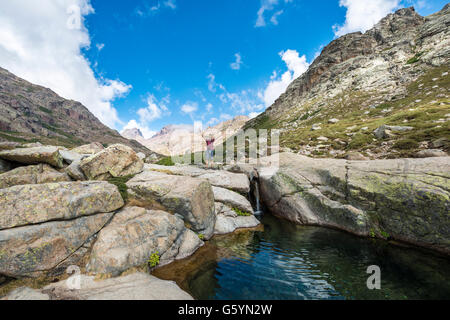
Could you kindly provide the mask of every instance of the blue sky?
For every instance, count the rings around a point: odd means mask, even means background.
[[[22,42],[0,46],[0,65],[33,82],[48,86],[65,97],[81,101],[106,124],[118,130],[128,127],[139,126],[147,136],[168,124],[190,124],[200,120],[204,126],[242,114],[253,116],[262,111],[282,92],[291,81],[305,71],[321,49],[337,36],[352,31],[369,29],[379,18],[400,7],[414,4],[419,14],[426,15],[441,9],[447,2],[438,0],[331,0],[317,1],[295,0],[140,0],[135,1],[103,0],[62,0],[67,6],[56,6],[52,0],[44,0],[37,5],[41,8],[48,6],[47,11],[20,6],[25,0],[17,0],[17,3],[0,5],[8,15],[0,13],[0,23],[3,34],[12,33],[11,38],[36,40],[32,56],[41,56],[38,62],[50,70],[43,72],[44,67],[38,69],[27,60],[20,61]],[[64,31],[65,40],[61,42],[62,32],[57,33],[49,24],[50,15],[61,11],[61,23],[66,23],[69,5],[81,6],[82,26],[79,30]],[[30,28],[13,26],[19,15],[33,22]],[[53,45],[58,46],[54,51],[60,51],[60,56],[41,58]],[[42,29],[43,34],[38,45],[35,34]],[[56,26],[60,17],[52,17]]]

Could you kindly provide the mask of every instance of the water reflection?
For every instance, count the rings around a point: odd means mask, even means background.
[[[185,290],[189,292],[197,299],[445,299],[450,297],[450,261],[445,258],[413,249],[391,245],[385,242],[360,238],[335,230],[313,227],[301,227],[266,214],[263,219],[264,228],[250,231],[239,231],[234,234],[216,237],[199,250],[191,257],[154,270],[154,275],[164,279],[174,280]],[[366,267],[373,264],[380,266],[382,289],[373,291],[366,288]]]

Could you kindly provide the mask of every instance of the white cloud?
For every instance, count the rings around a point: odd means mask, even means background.
[[[198,104],[195,102],[187,102],[181,107],[181,111],[186,114],[191,114],[198,110]]]
[[[209,102],[206,106],[206,109],[208,113],[212,111],[213,107],[214,106],[210,103]]]
[[[176,1],[177,0],[167,0],[169,1],[165,1],[164,4],[167,7],[172,9],[176,9],[177,8]]]
[[[372,0],[368,1],[362,0],[340,0],[339,5],[347,8],[346,19],[343,25],[337,25],[333,26],[334,32],[337,37],[353,32],[359,31],[364,32],[371,28],[380,20],[388,14],[399,8],[400,0]]]
[[[252,112],[247,116],[251,119],[252,119],[256,117],[260,114],[262,113],[260,112]]]
[[[265,13],[273,11],[275,8],[279,6],[280,2],[287,4],[287,3],[291,3],[294,1],[292,0],[261,0],[261,4],[260,7],[257,12],[257,19],[255,23],[255,27],[263,27],[267,25],[265,18]],[[277,25],[278,23],[278,18],[283,12],[283,10],[279,10],[273,14],[270,20],[272,24]]]
[[[300,57],[298,52],[294,50],[287,50],[279,53],[282,59],[286,64],[288,70],[282,74],[280,78],[277,77],[277,73],[275,72],[272,74],[271,79],[263,94],[263,99],[266,107],[270,106],[281,94],[285,92],[290,83],[304,73],[308,68],[309,64],[306,60],[306,56],[304,55]]]
[[[163,104],[161,108],[157,104],[156,98],[152,95],[149,95],[147,99],[147,106],[146,108],[142,108],[137,111],[138,116],[139,115],[141,124],[142,123],[146,123],[151,122],[162,117],[162,110],[167,110],[167,107]]]
[[[236,61],[230,64],[231,69],[235,70],[239,70],[240,69],[242,64],[243,64],[241,55],[239,54],[241,53],[236,53],[235,55]]]
[[[282,10],[277,11],[275,14],[274,13],[270,20],[273,23],[271,24],[278,25],[278,18],[284,11]]]
[[[136,120],[130,120],[123,128],[121,132],[122,134],[125,130],[129,129],[133,129],[135,128],[140,130],[142,134],[145,139],[149,139],[150,138],[158,132],[152,130],[147,126],[137,122]]]
[[[105,47],[105,44],[101,43],[98,43],[97,45],[96,43],[96,46],[99,52],[100,51]]]
[[[132,87],[117,79],[115,80],[96,78],[88,60],[81,54],[81,49],[90,47],[90,38],[89,33],[84,24],[84,16],[94,12],[89,0],[67,0],[63,1],[45,0],[36,1],[20,0],[0,1],[0,66],[19,76],[33,83],[48,87],[63,97],[81,102],[97,117],[105,124],[111,127],[121,124],[116,110],[111,103],[115,98],[125,95]]]

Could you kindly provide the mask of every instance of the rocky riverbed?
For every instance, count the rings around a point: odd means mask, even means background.
[[[260,223],[255,217],[248,195],[257,188],[264,206],[274,214],[298,224],[332,227],[362,236],[401,241],[431,249],[447,255],[450,251],[449,190],[450,157],[362,161],[327,159],[314,159],[289,153],[282,153],[260,159],[258,164],[228,165],[217,171],[193,165],[163,166],[145,163],[129,146],[115,145],[104,148],[89,145],[73,150],[55,146],[16,146],[0,152],[5,172],[0,175],[0,274],[11,289],[14,283],[24,283],[24,279],[62,278],[69,266],[77,266],[82,274],[82,290],[74,294],[65,287],[65,281],[33,289],[21,287],[8,294],[5,299],[169,299],[191,298],[173,283],[160,280],[139,272],[162,266],[190,256],[215,235],[231,233],[238,229],[257,227]],[[150,293],[142,283],[157,283]],[[135,284],[142,290],[130,291]]]

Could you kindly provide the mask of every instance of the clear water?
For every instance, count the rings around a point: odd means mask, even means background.
[[[261,219],[265,228],[251,231],[242,231],[229,235],[215,237],[191,257],[154,270],[154,275],[164,279],[174,280],[196,299],[392,299],[450,299],[450,260],[428,252],[391,244],[384,241],[360,238],[340,231],[323,228],[299,226],[267,214]],[[378,265],[381,269],[381,290],[369,290],[366,285],[368,275],[366,271],[369,265]]]

